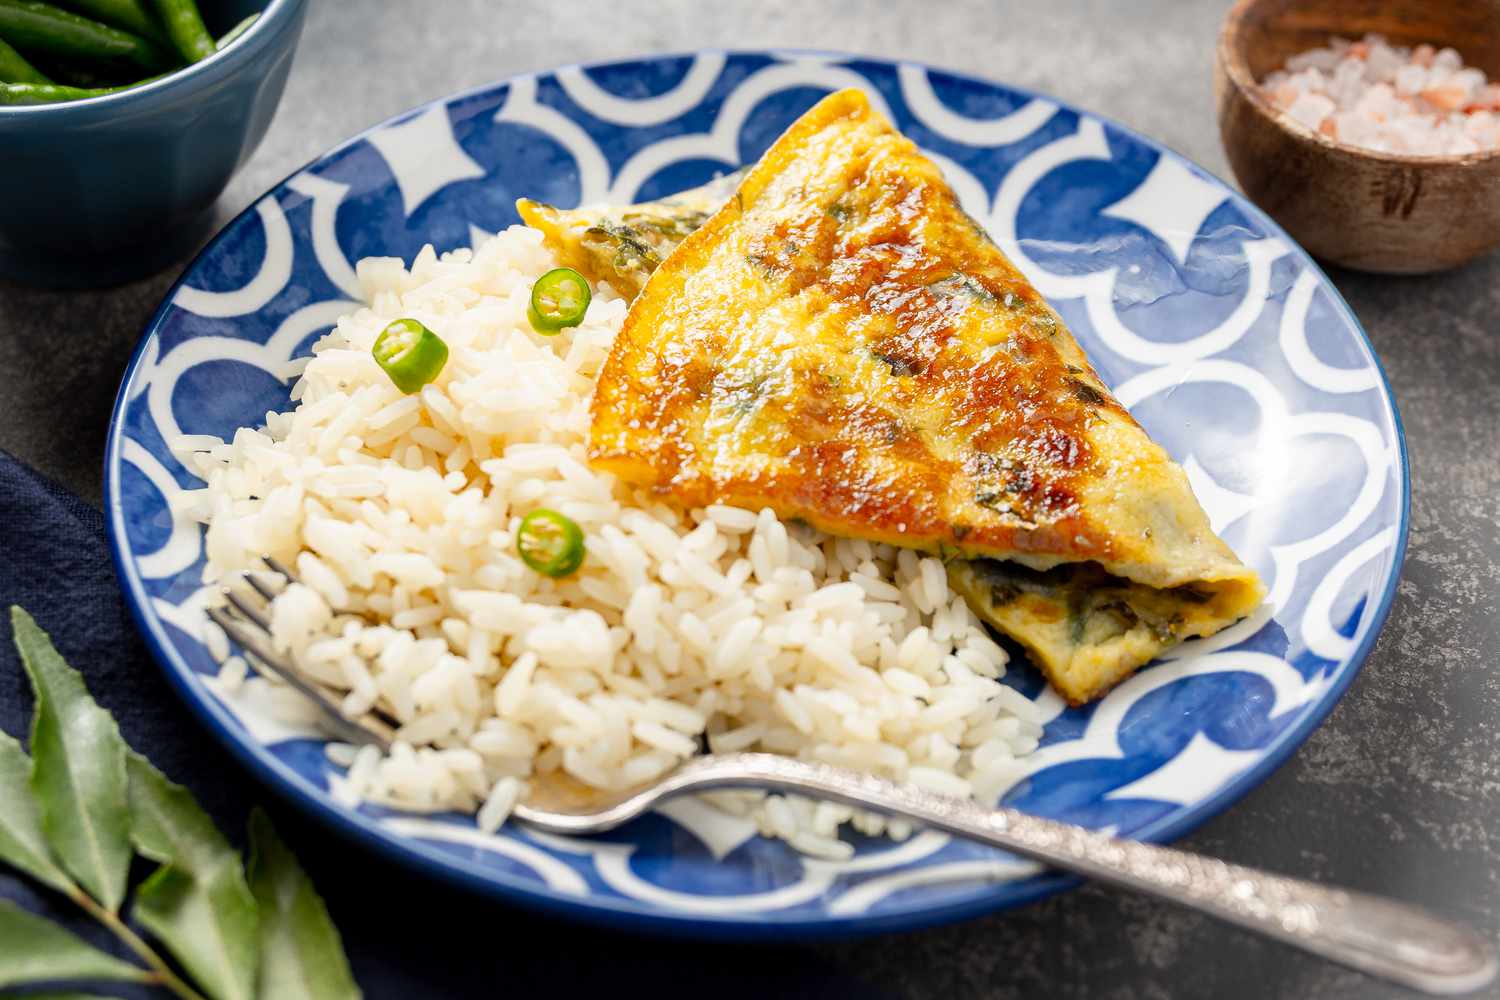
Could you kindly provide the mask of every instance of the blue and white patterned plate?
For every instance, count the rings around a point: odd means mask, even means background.
[[[262,779],[349,835],[427,871],[515,900],[622,923],[722,934],[863,931],[913,926],[1020,903],[1070,884],[994,851],[926,831],[901,844],[866,841],[846,863],[806,860],[742,822],[686,800],[599,840],[565,840],[513,828],[485,837],[467,816],[419,816],[338,804],[339,771],[326,762],[315,734],[286,729],[214,689],[212,661],[201,643],[201,530],[169,511],[167,492],[196,484],[164,444],[183,432],[225,435],[287,404],[279,372],[348,309],[357,290],[352,263],[365,255],[413,256],[428,241],[447,251],[517,221],[512,201],[522,195],[562,204],[658,198],[755,159],[788,124],[829,90],[857,85],[940,165],[965,205],[1059,310],[1119,398],[1184,466],[1217,530],[1271,586],[1265,611],[1212,639],[1187,643],[1086,710],[1064,707],[1023,664],[1007,680],[1040,702],[1049,722],[1029,775],[1007,798],[1025,810],[1157,841],[1177,836],[1240,797],[1293,751],[1330,710],[1372,645],[1392,600],[1407,532],[1408,478],[1399,417],[1370,346],[1344,302],[1303,251],[1257,209],[1202,170],[1125,128],[1042,97],[913,65],[824,54],[703,52],[524,76],[421,107],[344,144],[279,185],[233,223],[196,259],[154,318],[127,371],[116,405],[107,454],[108,517],[121,581],[149,644],[194,711]]]

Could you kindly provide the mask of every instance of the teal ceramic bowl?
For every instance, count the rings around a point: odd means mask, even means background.
[[[0,108],[0,278],[44,287],[79,288],[117,284],[154,272],[192,251],[214,225],[213,204],[232,176],[261,141],[279,102],[305,15],[305,0],[204,0],[199,4],[208,27],[217,37],[257,9],[263,12],[249,30],[212,57],[145,86],[106,96],[64,104]]]

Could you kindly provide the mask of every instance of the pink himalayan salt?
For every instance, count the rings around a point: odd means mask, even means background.
[[[1290,56],[1284,68],[1268,75],[1261,85],[1268,100],[1294,120],[1341,143],[1380,151],[1419,155],[1455,155],[1500,149],[1500,83],[1490,83],[1481,69],[1466,67],[1455,49],[1421,45],[1411,48],[1389,45],[1382,36],[1372,34],[1357,42],[1335,37],[1328,46]]]

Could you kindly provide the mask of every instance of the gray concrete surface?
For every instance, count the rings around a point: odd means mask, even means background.
[[[1452,273],[1428,278],[1382,278],[1334,271],[1334,280],[1366,326],[1389,372],[1405,418],[1415,479],[1411,547],[1395,609],[1371,660],[1331,719],[1290,762],[1241,803],[1185,841],[1189,847],[1237,860],[1415,900],[1494,931],[1500,923],[1500,628],[1495,619],[1500,578],[1500,255]],[[707,46],[815,46],[920,60],[1041,90],[1122,120],[1227,177],[1213,118],[1210,69],[1223,0],[818,3],[814,0],[742,2],[551,2],[321,0],[314,6],[284,103],[263,147],[221,200],[225,218],[300,164],[350,134],[424,100],[515,73],[570,62]],[[557,955],[607,961],[627,977],[633,963],[655,976],[674,968],[677,986],[697,994],[937,998],[1382,998],[1408,995],[1142,898],[1092,886],[1020,911],[922,932],[858,941],[748,949],[638,940],[586,930]],[[0,285],[0,445],[96,501],[107,412],[121,371],[142,326],[179,269],[108,292],[61,295]],[[404,955],[392,933],[381,962],[362,968],[370,997],[458,994],[421,963],[462,960],[462,955]],[[564,961],[546,991],[572,996],[570,962]],[[496,929],[527,920],[495,906]],[[447,889],[432,887],[424,905],[442,907]],[[334,898],[336,914],[360,904]]]

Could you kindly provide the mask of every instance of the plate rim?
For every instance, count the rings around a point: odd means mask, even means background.
[[[1403,570],[1411,518],[1411,475],[1407,441],[1398,402],[1382,361],[1362,323],[1322,267],[1280,225],[1236,187],[1179,151],[1112,118],[1061,98],[983,76],[904,59],[822,48],[736,48],[706,47],[543,67],[438,96],[378,121],[312,157],[266,189],[232,218],[185,264],[144,327],[126,365],[110,412],[103,466],[103,496],[107,539],[117,580],[141,639],[185,706],[229,754],[278,797],[359,846],[460,889],[509,902],[513,900],[557,916],[615,928],[695,938],[776,940],[855,936],[928,927],[1022,906],[1079,886],[1084,878],[1052,872],[1022,890],[1007,882],[985,883],[940,904],[908,904],[878,914],[777,916],[776,912],[729,915],[673,911],[630,898],[572,894],[502,872],[478,871],[432,846],[384,829],[376,819],[345,808],[254,741],[238,738],[232,713],[207,692],[195,671],[179,656],[158,616],[146,613],[151,601],[128,556],[120,495],[125,416],[149,341],[196,265],[265,200],[303,172],[412,115],[494,91],[526,78],[704,56],[811,57],[909,67],[1055,104],[1058,109],[1085,115],[1213,180],[1271,236],[1279,237],[1330,293],[1335,309],[1356,333],[1380,379],[1378,387],[1390,415],[1398,459],[1397,533],[1389,562],[1391,568],[1362,640],[1335,670],[1318,702],[1268,743],[1259,760],[1204,800],[1146,824],[1132,839],[1155,843],[1176,841],[1227,810],[1282,766],[1327,718],[1362,669],[1389,617]]]

